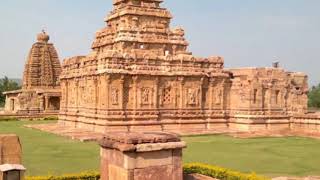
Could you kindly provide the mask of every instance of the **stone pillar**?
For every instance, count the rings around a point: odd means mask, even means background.
[[[69,83],[67,79],[65,82],[65,89],[64,89],[65,91],[64,95],[65,93],[65,110],[67,111],[69,104]]]
[[[41,96],[39,98],[39,106],[40,112],[43,112],[44,110],[44,98],[45,97]]]
[[[183,102],[184,97],[185,99],[183,91],[184,89],[185,80],[184,77],[180,77],[178,78],[179,84],[179,108],[181,111],[184,107]]]
[[[150,133],[112,133],[107,135],[102,139],[100,140],[101,152],[101,180],[183,180],[182,163],[182,149],[186,147],[185,142],[182,142],[178,136],[173,134],[152,132]]]
[[[76,90],[76,99],[75,97],[76,100],[76,105],[75,106],[78,112],[79,108],[79,81],[80,80],[76,79],[75,80],[76,88],[75,86]]]
[[[11,134],[7,135],[0,135],[0,165],[3,164],[21,164],[22,160],[21,153],[22,155],[22,150],[19,138],[18,136]]]
[[[138,101],[137,97],[138,99],[137,95],[138,87],[137,88],[138,84],[138,76],[134,76],[132,77],[133,81],[133,92],[134,96],[133,99],[134,107],[134,111],[136,111],[138,107]]]
[[[155,80],[154,92],[153,101],[153,106],[154,104],[153,108],[155,109],[159,109],[159,97],[158,99],[159,95],[159,79],[158,76]]]
[[[106,96],[107,102],[106,100],[106,105],[105,109],[109,109],[111,103],[110,102],[110,96],[111,98],[110,94],[111,90],[110,89],[111,85],[110,87],[111,83],[111,77],[109,75],[105,75],[106,87]]]
[[[210,78],[209,81],[209,91],[208,89],[209,95],[208,101],[209,103],[209,109],[212,110],[213,110],[214,104],[214,96],[215,80],[217,79],[213,78]]]
[[[96,114],[99,108],[100,108],[99,105],[99,95],[100,81],[99,77],[95,77],[93,80],[93,84],[94,88],[93,87],[94,91],[94,106],[95,112]]]
[[[0,135],[0,180],[7,180],[24,179],[24,172],[26,169],[21,165],[22,159],[22,150],[20,142],[19,137],[13,134],[7,134],[5,135]]]
[[[124,109],[124,96],[125,86],[124,88],[125,81],[125,77],[123,74],[120,79],[120,90],[119,99],[120,103],[119,103],[120,105],[120,107],[123,111]]]
[[[204,82],[205,78],[203,77],[202,76],[200,83],[201,81],[200,88],[200,93],[198,97],[199,101],[199,105],[202,111],[204,109],[205,103],[204,101],[203,103],[204,90],[202,89],[204,89],[203,85],[204,87]]]
[[[45,98],[45,111],[48,111],[49,109],[49,96],[46,95]]]

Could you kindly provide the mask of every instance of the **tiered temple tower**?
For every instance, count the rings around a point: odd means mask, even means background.
[[[37,35],[37,42],[33,44],[28,56],[24,71],[22,89],[17,91],[6,92],[6,103],[5,110],[7,113],[11,113],[23,115],[58,114],[60,107],[60,97],[61,95],[59,82],[59,78],[61,71],[61,67],[57,52],[53,44],[49,42],[50,37],[44,31]]]
[[[289,128],[292,115],[289,106],[290,102],[295,102],[300,112],[304,114],[306,97],[307,77],[303,74],[288,73],[279,68],[230,70],[224,70],[224,60],[220,57],[199,58],[194,56],[187,50],[188,44],[184,37],[184,30],[180,28],[170,29],[171,15],[169,11],[161,7],[162,0],[113,0],[113,10],[105,19],[106,27],[97,32],[90,55],[84,56],[79,56],[67,59],[63,62],[63,71],[61,75],[61,89],[62,93],[60,117],[59,123],[63,125],[88,129],[99,132],[153,130],[159,131],[192,132],[208,132],[233,127],[237,129],[264,128],[274,128],[272,127]],[[272,106],[263,106],[264,102],[274,102]]]
[[[50,38],[44,31],[42,33],[38,34],[37,38],[37,42],[33,45],[30,51],[25,67],[23,79],[23,89],[39,89],[37,88],[46,89],[50,89],[59,87],[59,78],[61,71],[61,67],[57,52],[53,44],[48,42]]]
[[[206,116],[204,112],[210,108],[210,113],[218,109],[219,114],[226,104],[224,100],[224,83],[230,75],[223,70],[224,63],[222,57],[197,58],[187,51],[188,44],[184,37],[184,30],[180,28],[170,29],[170,21],[172,17],[169,11],[160,7],[162,0],[113,0],[113,11],[106,18],[106,27],[96,33],[96,38],[92,46],[92,51],[87,57],[76,57],[65,60],[63,66],[63,72],[61,77],[62,93],[62,107],[60,115],[60,123],[73,126],[90,128],[102,132],[113,130],[122,130],[131,131],[141,129],[148,125],[150,129],[161,130],[199,128],[205,128],[204,120]],[[212,101],[204,102],[207,97],[211,97]]]

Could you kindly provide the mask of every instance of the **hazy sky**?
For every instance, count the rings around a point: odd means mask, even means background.
[[[273,61],[280,61],[282,66],[291,71],[300,71],[305,72],[309,75],[311,85],[320,82],[320,0],[166,0],[163,6],[169,8],[174,16],[172,26],[182,26],[186,31],[187,38],[190,43],[190,50],[197,56],[204,56],[219,55],[225,58],[226,67],[270,66]],[[55,44],[61,60],[67,57],[78,55],[84,55],[88,53],[96,31],[104,26],[103,19],[111,9],[112,0],[1,0],[0,13],[0,76],[6,75],[12,78],[21,78],[26,57],[31,46],[35,41],[36,34],[45,28],[51,36],[51,41]]]

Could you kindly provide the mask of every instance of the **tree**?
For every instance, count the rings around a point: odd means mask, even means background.
[[[313,86],[310,91],[308,95],[309,100],[308,103],[309,107],[316,108],[320,108],[320,84],[317,86]]]
[[[5,102],[5,94],[4,96],[3,92],[16,90],[19,89],[20,89],[20,87],[17,82],[15,82],[11,80],[10,81],[8,77],[4,77],[3,79],[0,79],[0,106],[4,106]]]

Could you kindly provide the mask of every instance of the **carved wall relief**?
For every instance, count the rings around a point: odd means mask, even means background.
[[[119,89],[118,88],[112,87],[111,90],[111,101],[112,105],[119,105]]]
[[[197,89],[194,89],[190,88],[188,89],[187,90],[187,104],[193,106],[197,105],[198,103],[198,93]]]
[[[150,105],[152,102],[152,90],[149,88],[142,88],[141,91],[141,104],[144,105]]]
[[[215,93],[215,104],[217,105],[221,105],[223,100],[223,90],[221,89],[217,89],[217,91]]]

